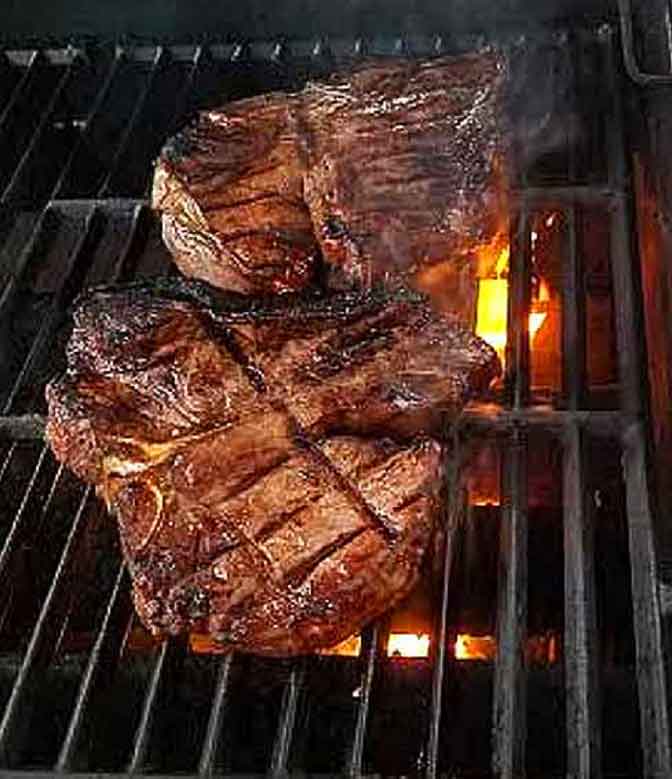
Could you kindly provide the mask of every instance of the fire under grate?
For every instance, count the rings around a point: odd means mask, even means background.
[[[1,64],[0,257],[0,362],[0,592],[0,767],[33,773],[186,774],[271,773],[478,775],[672,776],[662,619],[659,608],[653,508],[647,465],[647,404],[629,172],[623,116],[621,55],[614,30],[606,27],[511,40],[513,68],[544,75],[536,99],[522,89],[518,97],[557,140],[532,159],[526,156],[527,125],[517,139],[520,174],[514,190],[508,289],[506,382],[488,403],[471,405],[446,436],[454,451],[445,478],[445,511],[424,604],[431,642],[426,658],[398,658],[388,652],[394,614],[365,630],[356,654],[277,660],[199,653],[187,640],[151,641],[135,619],[114,528],[91,492],[54,461],[43,441],[44,383],[62,366],[68,307],[84,285],[173,272],[146,200],[152,161],[165,137],[196,107],[274,89],[292,88],[365,56],[430,56],[480,46],[479,38],[320,41],[182,46],[98,47],[6,52]],[[555,381],[539,390],[527,323],[532,303],[532,252],[539,215],[556,214],[562,223],[559,334],[562,358]],[[592,288],[606,290],[612,309],[614,380],[593,381],[590,352]],[[461,662],[456,647],[468,632],[490,634],[491,656]],[[529,638],[543,628],[552,631],[559,645],[539,664],[529,658]],[[484,503],[469,496],[483,461],[496,490]],[[597,231],[608,248],[602,268],[588,267],[589,235]],[[546,465],[540,451],[551,451],[545,489],[558,497],[551,512],[536,495]],[[556,585],[557,610],[542,620],[539,594]],[[545,572],[537,561],[546,544],[558,552]],[[492,594],[481,582],[494,565]],[[614,515],[614,535],[605,535],[610,513]],[[550,526],[557,547],[539,530]],[[481,592],[471,605],[464,592]]]

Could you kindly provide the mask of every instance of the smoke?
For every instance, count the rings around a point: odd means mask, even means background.
[[[508,48],[509,69],[505,107],[506,134],[513,168],[518,177],[542,176],[567,170],[572,153],[586,141],[586,124],[579,98],[577,74],[574,70],[572,47],[561,35],[550,36],[547,32],[536,36],[525,35]]]

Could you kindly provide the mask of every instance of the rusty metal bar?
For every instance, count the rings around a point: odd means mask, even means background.
[[[527,443],[524,432],[515,431],[508,446],[503,463],[503,492],[498,585],[497,653],[494,684],[493,715],[493,774],[504,779],[517,779],[525,775],[526,712],[526,676],[524,650],[527,628]]]
[[[513,226],[511,237],[511,257],[510,262],[505,382],[508,405],[518,412],[529,403],[530,380],[529,329],[527,324],[530,304],[530,242],[529,219],[527,209],[522,208]]]
[[[459,437],[459,431],[453,427],[451,455],[446,475],[446,484],[449,502],[444,514],[445,524],[445,544],[443,552],[443,563],[441,601],[438,628],[434,635],[434,663],[432,681],[432,696],[427,753],[426,777],[433,779],[439,772],[440,726],[443,713],[443,689],[447,660],[447,628],[450,579],[457,532],[461,522],[464,508],[460,488],[460,473],[461,461]]]
[[[586,322],[585,307],[586,303],[583,266],[577,245],[576,207],[572,206],[566,213],[568,233],[568,245],[567,266],[563,276],[563,287],[562,328],[563,338],[563,391],[565,403],[570,410],[575,411],[581,409],[585,400],[586,376]]]
[[[622,459],[626,498],[640,718],[644,772],[647,777],[670,776],[672,771],[665,663],[658,595],[655,529],[647,470],[647,460],[644,386],[646,386],[645,350],[639,292],[639,280],[634,261],[632,219],[629,199],[616,203],[610,215],[613,288],[617,308],[616,325],[621,406],[629,414],[640,417],[627,428],[622,437],[623,454]],[[606,28],[602,32],[606,69],[611,81],[613,101],[609,140],[609,170],[612,183],[619,184],[628,180],[623,111],[613,29]]]
[[[601,740],[598,647],[598,634],[595,598],[593,529],[586,499],[584,434],[579,425],[574,423],[567,427],[563,463],[564,557],[565,572],[564,577],[565,629],[564,650],[566,685],[567,775],[577,779],[592,779],[601,775]]]

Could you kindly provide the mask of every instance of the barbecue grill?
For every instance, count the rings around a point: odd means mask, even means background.
[[[669,497],[664,478],[670,463],[670,339],[665,258],[669,160],[665,169],[666,47],[666,2],[639,8],[621,0],[620,7],[562,24],[529,19],[428,33],[418,10],[399,36],[348,33],[284,37],[235,34],[163,41],[82,39],[36,46],[16,35],[0,58],[0,404],[0,768],[40,775],[71,773],[202,775],[237,773],[409,774],[468,776],[672,776],[668,711],[666,617],[670,531],[665,522]],[[212,654],[193,637],[157,642],[142,630],[133,609],[113,523],[90,490],[55,462],[43,440],[45,382],[63,367],[69,305],[85,286],[174,272],[147,199],[153,160],[164,141],[197,108],[275,89],[291,89],[367,57],[429,57],[477,48],[490,41],[507,49],[512,67],[511,130],[516,168],[512,193],[505,380],[486,403],[474,404],[444,433],[451,452],[444,479],[442,529],[422,582],[408,603],[366,630],[347,652],[286,660]],[[543,224],[553,225],[547,238],[556,262],[557,346],[562,357],[552,370],[529,345],[535,249]],[[429,635],[429,650],[395,654],[389,638],[396,633]]]

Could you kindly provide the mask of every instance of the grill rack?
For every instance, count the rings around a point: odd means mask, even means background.
[[[672,775],[663,641],[656,575],[655,529],[647,473],[646,403],[638,291],[632,245],[632,223],[616,40],[612,28],[602,28],[598,35],[611,81],[607,183],[539,186],[522,181],[515,194],[519,212],[513,230],[508,345],[507,401],[502,406],[472,405],[450,433],[457,452],[463,435],[503,435],[505,452],[498,618],[498,654],[494,677],[492,769],[497,776],[518,777],[525,773],[526,710],[523,653],[527,596],[527,435],[541,429],[563,439],[565,598],[566,775],[588,777],[601,773],[598,654],[591,522],[585,499],[586,438],[601,435],[621,445],[627,500],[643,775]],[[7,532],[0,553],[1,585],[31,516],[31,501],[51,457],[40,441],[44,422],[34,402],[43,372],[52,359],[54,336],[76,291],[85,283],[124,277],[130,267],[148,274],[168,271],[168,258],[153,234],[144,192],[146,181],[135,180],[129,197],[117,197],[129,158],[150,160],[156,149],[146,138],[136,145],[136,130],[146,128],[147,106],[167,61],[181,63],[188,69],[170,115],[154,133],[155,141],[176,127],[190,103],[191,91],[205,63],[263,62],[271,84],[285,84],[287,64],[313,62],[315,72],[364,54],[424,56],[443,52],[447,38],[421,40],[316,42],[180,47],[149,46],[111,52],[109,65],[83,119],[74,111],[69,119],[78,132],[67,152],[38,188],[41,202],[26,201],[59,124],[60,101],[77,66],[91,55],[76,49],[7,53],[7,60],[21,74],[0,115],[0,135],[16,134],[17,112],[29,99],[41,69],[54,67],[61,72],[2,194],[5,274],[0,301],[0,321],[13,313],[46,239],[56,234],[58,247],[48,262],[68,272],[49,276],[38,273],[35,284],[47,297],[46,309],[24,359],[4,392],[0,428],[6,447],[0,470],[0,485],[23,441],[38,441],[37,461]],[[526,319],[529,302],[529,213],[546,205],[563,208],[570,226],[570,261],[563,296],[578,303],[564,308],[563,353],[568,366],[564,409],[531,404]],[[620,305],[617,326],[621,404],[618,410],[598,411],[584,408],[586,334],[580,258],[576,252],[575,214],[585,204],[600,204],[609,213],[614,294]],[[0,758],[5,767],[20,766],[21,747],[28,735],[23,728],[38,668],[44,665],[52,638],[62,633],[69,615],[59,613],[80,538],[92,505],[91,488],[80,489],[51,583],[32,628],[0,720]],[[88,707],[117,631],[117,613],[128,606],[128,584],[123,565],[115,563],[110,590],[53,768],[60,773],[77,771]],[[431,663],[431,696],[423,770],[430,777],[442,772],[441,744],[450,579],[461,508],[456,456],[446,480],[452,495],[448,505],[436,647]],[[92,141],[119,71],[128,64],[144,70],[144,77],[93,192],[76,191],[78,158]],[[340,770],[352,774],[366,772],[365,747],[385,630],[384,623],[372,626],[363,637],[360,688],[351,743]],[[154,711],[172,666],[185,647],[169,640],[156,649],[125,771],[134,775],[152,769],[149,757]],[[290,771],[308,660],[288,664],[267,771],[277,776]],[[215,773],[236,655],[220,659],[200,756],[193,764],[200,776]],[[59,467],[45,499],[51,501],[65,475]],[[466,49],[481,43],[475,39],[462,42]],[[92,245],[97,247],[93,264],[88,261]]]

